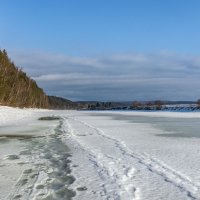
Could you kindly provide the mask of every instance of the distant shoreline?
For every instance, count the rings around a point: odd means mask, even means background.
[[[102,108],[86,109],[81,109],[79,110],[90,111],[121,111],[134,111],[151,112],[163,112],[167,111],[174,112],[200,112],[200,107],[196,106],[188,106],[190,105],[185,106],[181,106],[177,105],[173,106],[169,105],[171,106],[162,106],[162,107],[158,109],[155,107],[154,106],[150,107],[141,107],[135,108],[129,107],[125,107],[119,108],[121,107],[107,108]]]

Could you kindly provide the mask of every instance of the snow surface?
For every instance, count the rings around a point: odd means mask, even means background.
[[[4,134],[32,135],[42,137],[32,144],[28,141],[14,139],[8,142],[1,137],[0,142],[0,199],[70,199],[71,191],[75,191],[76,195],[72,199],[79,200],[102,200],[106,199],[121,200],[137,200],[142,199],[161,200],[173,200],[200,199],[200,125],[199,121],[200,113],[158,112],[110,111],[56,111],[25,109],[17,109],[6,107],[0,107],[0,136]],[[67,187],[70,191],[67,192],[65,198],[59,196],[63,191],[58,195],[57,190],[64,186],[59,182],[58,176],[51,175],[59,173],[61,177],[74,175],[75,179]],[[39,116],[58,115],[63,118],[59,122],[43,122],[36,120]],[[67,166],[68,162],[65,158],[69,151],[64,143],[70,148],[71,155],[70,159],[71,175],[64,171],[69,169],[58,166]],[[32,150],[28,157],[22,151]],[[32,176],[37,178],[29,179],[29,170]],[[59,133],[58,137],[52,136]],[[55,128],[59,131],[54,133]],[[27,183],[23,185],[25,179]]]
[[[89,188],[87,192],[76,196],[75,199],[158,199],[156,200],[165,199],[200,199],[200,189],[199,172],[200,160],[198,159],[200,155],[199,136],[200,138],[200,125],[199,121],[200,113],[183,113],[161,112],[110,112],[107,111],[103,112],[78,112],[71,116],[65,119],[65,128],[67,131],[67,143],[71,142],[71,146],[77,149],[72,160],[78,165],[80,165],[74,173],[78,179],[74,184],[83,184]],[[197,137],[190,137],[187,134],[192,134],[193,129],[198,131]],[[188,126],[188,129],[178,130],[177,127]],[[190,132],[184,135],[188,137],[181,137],[185,130]],[[171,136],[178,133],[178,131],[182,131],[175,137]],[[162,128],[167,125],[169,130]],[[83,177],[81,180],[77,177]]]

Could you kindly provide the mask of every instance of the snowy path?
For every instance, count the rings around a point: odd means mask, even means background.
[[[156,183],[159,185],[161,191],[167,189],[172,188],[172,192],[170,192],[172,196],[177,193],[177,199],[200,199],[200,185],[192,181],[186,176],[177,171],[163,162],[151,156],[144,152],[137,152],[133,151],[126,146],[125,142],[106,134],[104,131],[85,122],[72,117],[66,119],[66,128],[71,138],[80,144],[80,148],[83,148],[89,155],[89,159],[101,177],[103,177],[102,191],[104,191],[103,199],[110,199],[131,200],[144,199],[145,195],[145,189]],[[147,176],[149,180],[145,183],[139,185],[137,180],[143,176]],[[170,194],[166,194],[168,195],[162,199],[171,199]],[[150,198],[153,199],[161,199],[162,193],[161,196]]]

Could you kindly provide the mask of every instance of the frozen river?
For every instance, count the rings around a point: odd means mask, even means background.
[[[101,111],[97,112],[81,111],[58,111],[26,110],[12,109],[4,107],[0,109],[0,117],[1,121],[0,134],[1,138],[0,143],[0,199],[35,199],[42,200],[51,199],[104,200],[110,199],[117,200],[151,199],[152,200],[171,200],[200,199],[200,122],[200,113],[154,112],[139,112]],[[49,116],[54,115],[61,117],[59,120],[51,121],[38,121],[37,119],[42,116]]]
[[[82,167],[78,172],[78,177],[87,177],[87,179],[83,179],[91,190],[96,191],[94,196],[89,192],[82,195],[81,199],[86,199],[90,194],[89,199],[163,199],[200,199],[200,172],[199,168],[200,164],[200,132],[199,113],[174,113],[154,112],[150,113],[140,112],[81,112],[68,117],[65,121],[70,140],[78,146],[77,149],[82,149],[83,153],[78,153],[80,154],[76,162],[80,162]],[[89,170],[87,166],[90,166]]]

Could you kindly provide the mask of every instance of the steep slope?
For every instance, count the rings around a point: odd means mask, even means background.
[[[64,98],[53,96],[48,96],[49,104],[49,108],[52,109],[75,109],[77,108],[77,104],[76,103]]]
[[[38,87],[35,81],[31,79],[20,69],[16,67],[14,63],[10,60],[5,50],[1,51],[0,49],[0,104],[10,106],[27,107],[48,108],[49,103],[48,102],[48,98],[42,89]]]

